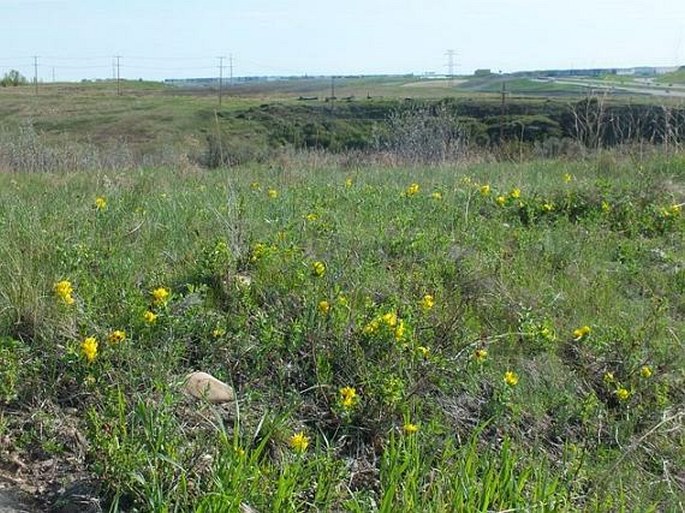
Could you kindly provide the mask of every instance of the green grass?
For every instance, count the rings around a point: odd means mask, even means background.
[[[683,458],[683,334],[685,330],[685,218],[676,206],[685,202],[685,161],[679,156],[636,162],[609,154],[579,163],[551,161],[414,168],[344,168],[287,163],[210,171],[154,169],[103,173],[0,174],[0,400],[0,426],[10,451],[34,464],[52,457],[88,471],[111,510],[235,512],[244,503],[262,511],[615,511],[676,511],[681,506]],[[200,368],[234,385],[240,402],[224,408],[185,398],[180,388],[185,374]],[[71,305],[53,289],[60,279],[72,283]],[[97,356],[90,362],[82,346],[87,336],[98,339]],[[156,302],[151,292],[161,286],[171,291],[167,301]],[[123,342],[107,342],[113,330],[126,330]],[[291,445],[296,432],[310,441],[307,447]],[[342,388],[353,387],[357,395],[346,403]],[[506,384],[505,372],[515,372],[518,383]],[[97,196],[106,198],[106,209],[95,208]],[[158,315],[154,323],[145,322],[146,310]],[[590,328],[583,337],[573,336],[582,325]],[[75,443],[79,432],[88,445]]]

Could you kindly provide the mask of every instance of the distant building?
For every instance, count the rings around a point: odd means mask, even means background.
[[[474,72],[474,76],[480,77],[485,76],[491,75],[492,73],[490,69],[476,69]]]

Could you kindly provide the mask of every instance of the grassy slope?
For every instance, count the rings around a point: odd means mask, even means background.
[[[685,69],[680,69],[672,73],[665,74],[657,77],[657,81],[662,83],[671,84],[685,84]]]
[[[156,511],[175,507],[205,511],[233,510],[243,501],[262,511],[346,510],[353,511],[480,511],[539,506],[542,511],[625,511],[674,510],[683,486],[672,478],[682,471],[683,339],[685,330],[683,216],[670,206],[684,201],[685,161],[660,159],[637,165],[608,158],[583,164],[543,163],[428,169],[342,169],[297,165],[200,173],[147,170],[126,174],[0,175],[0,304],[2,393],[9,402],[0,410],[6,449],[29,462],[76,457],[102,482],[100,493]],[[185,400],[178,389],[185,372],[203,369],[235,384],[241,401],[238,414]],[[53,293],[53,283],[63,278],[73,282],[75,304],[67,307]],[[77,457],[82,448],[60,428],[67,422],[89,439],[86,461]],[[86,362],[81,345],[86,336],[97,336],[100,352],[93,363]],[[173,293],[167,305],[153,305],[149,291],[165,285]],[[311,443],[301,455],[290,446],[291,436],[301,430]],[[354,386],[358,398],[346,409],[339,389]],[[127,339],[118,345],[105,342],[113,329],[126,329]],[[502,381],[505,371],[515,371],[520,380],[513,388]],[[98,212],[92,205],[97,194],[107,197],[107,209]],[[587,324],[590,335],[574,342],[572,332]],[[142,319],[147,308],[160,315],[152,326]],[[419,425],[415,436],[401,433],[406,422]],[[312,263],[325,262],[324,276],[314,276]],[[407,197],[407,186],[419,183],[419,193]],[[488,350],[483,363],[474,358],[476,349]],[[427,309],[424,295],[432,295],[436,305]],[[489,195],[481,195],[481,184],[490,184]]]

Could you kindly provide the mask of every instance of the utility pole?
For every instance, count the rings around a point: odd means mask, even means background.
[[[33,56],[34,66],[34,86],[35,94],[38,95],[38,60],[39,56]]]
[[[117,55],[115,56],[116,62],[116,76],[117,92],[117,96],[121,96],[120,72],[120,60],[121,56]]]
[[[504,137],[504,122],[506,110],[506,97],[507,93],[506,88],[506,81],[502,80],[501,99],[500,124],[499,141],[502,145]]]
[[[219,60],[219,83],[218,96],[219,108],[221,108],[222,102],[222,93],[223,71],[223,61],[225,57],[224,56],[220,56],[216,58],[220,59]]]
[[[445,55],[448,57],[448,65],[447,63],[448,68],[449,84],[453,86],[454,69],[455,65],[454,58],[456,53],[454,49],[447,50]]]
[[[55,81],[55,68],[53,65],[52,70],[52,83],[55,83],[56,79]]]
[[[229,85],[233,86],[233,57],[232,53],[230,54],[229,55],[229,66],[230,64],[229,71],[230,75],[229,76]]]

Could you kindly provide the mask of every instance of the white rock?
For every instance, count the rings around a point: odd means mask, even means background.
[[[184,386],[184,390],[190,395],[196,398],[205,399],[212,403],[217,404],[235,401],[235,394],[233,388],[209,374],[204,372],[194,372],[187,376]]]

